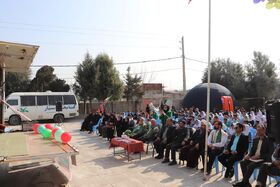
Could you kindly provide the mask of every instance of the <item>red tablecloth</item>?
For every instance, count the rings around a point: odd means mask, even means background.
[[[122,147],[127,150],[128,154],[135,152],[143,152],[144,150],[144,145],[142,141],[134,140],[136,139],[126,138],[116,137],[111,140],[110,148],[113,147]]]

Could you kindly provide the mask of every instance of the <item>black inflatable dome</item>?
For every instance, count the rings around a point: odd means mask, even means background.
[[[202,110],[206,111],[207,101],[207,83],[203,83],[196,86],[189,91],[186,95],[183,100],[182,105],[185,108],[193,107],[193,106]],[[210,111],[215,111],[222,110],[222,102],[221,97],[224,96],[231,96],[233,100],[234,105],[235,103],[235,99],[232,93],[225,87],[219,84],[215,83],[210,83]]]

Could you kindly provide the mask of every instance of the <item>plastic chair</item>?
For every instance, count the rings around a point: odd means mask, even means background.
[[[94,125],[92,128],[92,130],[93,134],[95,131],[96,134],[99,133],[98,129],[98,125]]]
[[[149,148],[148,150],[150,143],[152,147],[152,157],[154,157],[154,148],[153,141],[146,142],[147,145],[146,146],[146,154],[148,154]]]
[[[101,123],[102,123],[103,119],[104,118],[100,118],[96,125],[95,124],[92,128],[93,134],[95,131],[96,134],[100,132],[99,131],[98,128]]]
[[[239,176],[238,167],[239,161],[236,161],[233,166],[234,167],[234,171],[235,181],[238,181],[239,180]],[[222,176],[223,174],[224,167],[223,165]]]
[[[276,181],[276,185],[273,186],[276,187],[280,187],[280,176],[268,176],[269,184],[273,183],[272,182],[272,178],[273,179]],[[253,179],[256,180],[257,180],[257,177],[259,172],[259,168],[258,168],[254,170],[253,175]]]
[[[271,176],[270,179],[271,177],[275,179],[276,183],[277,184],[273,187],[280,187],[280,176]],[[271,184],[271,181],[270,182]]]
[[[253,145],[253,140],[256,136],[256,131],[257,133],[256,129],[255,129],[252,127],[250,127],[249,134],[250,139],[249,140],[248,152],[250,152],[251,149]]]
[[[260,169],[256,168],[253,173],[253,179],[256,180],[257,180],[258,172],[259,174],[259,170]]]
[[[219,164],[218,157],[217,155],[214,161],[213,167],[215,167],[216,173],[217,175],[219,172]],[[222,174],[225,169],[224,166],[222,166],[222,172],[221,170]]]
[[[234,171],[235,181],[238,181],[239,180],[239,176],[238,167],[239,161],[236,161],[234,164]]]
[[[214,166],[216,170],[216,174],[220,173],[219,172],[219,164],[218,157],[216,157],[214,163],[214,165],[212,166]]]

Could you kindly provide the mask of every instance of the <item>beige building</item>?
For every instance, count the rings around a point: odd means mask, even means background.
[[[177,108],[179,108],[180,107],[182,99],[183,99],[186,93],[182,91],[165,91],[163,86],[162,83],[144,83],[142,87],[144,94],[142,100],[141,108],[146,107],[146,105],[152,102],[155,106],[159,106],[160,104],[166,100],[169,100],[173,103],[171,104]]]

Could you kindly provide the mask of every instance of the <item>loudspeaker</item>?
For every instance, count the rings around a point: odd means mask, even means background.
[[[267,133],[269,137],[270,138],[274,139],[276,143],[280,143],[280,101],[278,100],[273,100],[275,101],[270,101],[266,102],[265,106],[266,110],[267,126]]]

